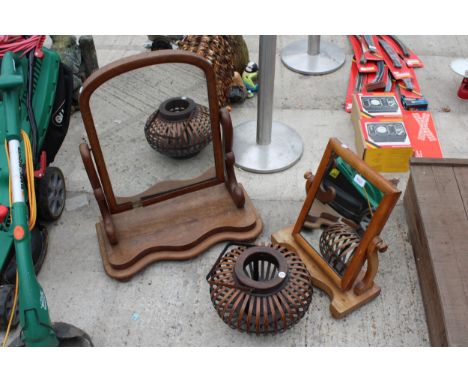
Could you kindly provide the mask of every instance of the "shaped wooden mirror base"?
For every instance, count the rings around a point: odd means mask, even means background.
[[[329,297],[331,301],[330,306],[330,311],[333,317],[337,319],[342,318],[353,311],[376,298],[380,293],[380,287],[374,282],[365,290],[358,289],[362,285],[361,281],[365,278],[365,272],[362,271],[357,278],[352,288],[348,291],[344,291],[337,286],[331,279],[316,263],[310,255],[297,244],[292,235],[294,226],[289,226],[275,233],[271,237],[271,241],[276,244],[284,245],[299,255],[306,266],[312,278],[312,282],[314,286],[324,291]],[[360,295],[356,292],[360,290]]]
[[[96,227],[102,260],[106,273],[111,277],[121,280],[128,279],[151,263],[163,260],[187,260],[198,255],[218,242],[230,240],[237,241],[252,241],[262,232],[263,225],[250,199],[241,186],[245,196],[245,204],[243,208],[239,208],[233,203],[232,198],[224,184],[220,184],[213,187],[203,189],[136,210],[132,209],[112,216],[114,227],[118,242],[112,246],[105,231],[102,217]]]

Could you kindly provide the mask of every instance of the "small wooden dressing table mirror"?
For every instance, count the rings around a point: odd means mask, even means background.
[[[328,144],[315,176],[309,172],[305,174],[307,195],[299,216],[294,226],[287,227],[272,235],[272,242],[279,244],[286,245],[301,256],[312,276],[313,284],[324,291],[331,299],[330,309],[334,318],[341,318],[379,295],[380,287],[373,281],[378,269],[378,253],[387,251],[387,246],[379,236],[401,192],[394,185],[372,169],[354,153],[336,138],[331,138]]]

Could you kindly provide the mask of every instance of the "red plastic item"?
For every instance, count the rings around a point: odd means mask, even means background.
[[[457,94],[458,94],[458,97],[465,100],[468,100],[468,77],[464,77],[462,82]]]
[[[44,151],[42,151],[39,160],[39,169],[34,171],[34,177],[39,179],[43,178],[45,174],[45,170],[47,166],[46,156],[46,152]]]
[[[46,38],[46,35],[33,35],[29,37],[26,37],[18,35],[0,35],[0,57],[3,57],[4,54],[9,51],[14,52],[22,52],[22,57],[31,50],[34,50],[35,57],[42,58],[44,55],[42,51],[42,47]]]
[[[6,206],[0,205],[0,224],[3,223],[7,215],[9,210]]]
[[[23,239],[25,235],[25,231],[23,227],[21,226],[16,226],[13,231],[13,235],[15,240],[19,241]]]

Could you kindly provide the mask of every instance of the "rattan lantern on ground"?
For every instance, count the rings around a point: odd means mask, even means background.
[[[188,97],[174,97],[163,102],[159,107],[147,120],[144,131],[147,140],[151,147],[157,151],[165,155],[176,158],[187,158],[195,155],[208,145],[212,139],[212,135],[209,108],[198,104]]]
[[[311,302],[312,294],[312,282],[306,267],[297,254],[279,245],[236,245],[228,252],[229,243],[208,275],[207,280],[210,285],[210,294],[212,302],[218,314],[223,321],[232,328],[245,332],[258,334],[274,334],[282,332],[296,324],[305,314]]]

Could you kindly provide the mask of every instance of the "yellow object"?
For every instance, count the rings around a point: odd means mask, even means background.
[[[16,273],[15,291],[12,309],[10,313],[10,315],[6,332],[2,343],[2,347],[6,346],[10,331],[14,316],[16,308],[17,301],[18,295],[18,273]]]
[[[413,154],[413,150],[411,147],[407,148],[390,148],[380,149],[368,146],[362,150],[363,160],[373,168],[380,172],[407,172],[409,169],[409,160]],[[359,148],[357,153],[360,153]]]
[[[34,170],[32,150],[30,141],[28,135],[22,130],[21,132],[23,139],[25,149],[26,167],[26,175],[28,187],[29,215],[29,228],[30,232],[34,227],[36,222],[37,215],[36,200],[35,190],[34,175]]]
[[[366,187],[362,187],[363,190],[365,194],[369,209],[369,211],[372,218],[373,216],[373,212],[370,201],[368,194],[365,188]]]
[[[330,172],[329,175],[334,178],[336,179],[340,173],[340,172],[337,168],[333,168]]]
[[[373,143],[365,138],[365,124],[369,122],[404,122],[401,117],[392,118],[372,117],[360,110],[359,103],[355,94],[353,98],[351,117],[355,132],[356,148],[357,153],[370,167],[379,172],[407,172],[409,169],[409,161],[413,154],[413,149],[411,144],[403,144],[399,146],[384,143],[377,145]]]

